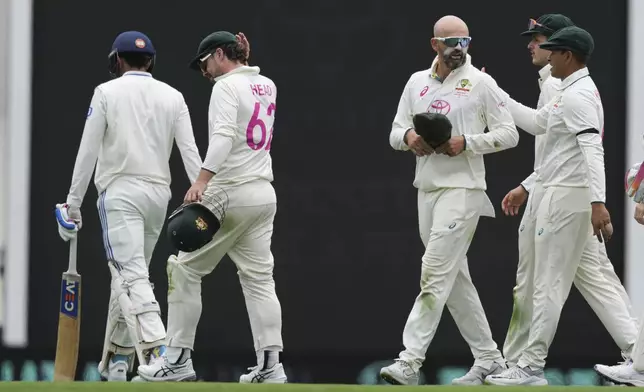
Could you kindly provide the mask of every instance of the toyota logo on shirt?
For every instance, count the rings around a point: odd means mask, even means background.
[[[427,112],[432,113],[436,113],[446,115],[450,112],[451,108],[450,104],[447,101],[438,99],[431,102],[427,110]]]

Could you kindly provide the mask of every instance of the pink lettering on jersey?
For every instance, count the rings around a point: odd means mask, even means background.
[[[271,96],[273,95],[273,91],[271,86],[269,85],[253,84],[251,85],[250,86],[251,90],[253,93],[253,95],[260,96]]]
[[[258,150],[264,147],[266,151],[270,150],[273,134],[273,128],[271,125],[270,134],[268,134],[266,124],[260,117],[260,112],[261,106],[260,102],[255,102],[254,111],[247,127],[247,145],[254,150]],[[270,117],[274,116],[275,108],[276,108],[275,103],[271,103],[266,110],[266,114]],[[260,134],[260,138],[259,142],[255,142],[255,129],[259,127]],[[266,141],[268,136],[268,142]]]

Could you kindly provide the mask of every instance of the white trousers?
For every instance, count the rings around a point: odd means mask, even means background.
[[[98,198],[97,206],[102,227],[104,247],[108,261],[113,263],[123,279],[129,285],[129,296],[134,307],[144,307],[148,304],[157,304],[149,278],[148,267],[157,241],[165,221],[167,208],[171,193],[169,187],[129,177],[122,177],[113,182]],[[156,311],[138,315],[141,337],[145,344],[164,340],[166,335],[160,315]],[[134,347],[124,319],[121,315],[116,328],[112,334],[112,343],[121,347]],[[110,298],[110,304],[116,301],[113,291]]]
[[[573,283],[596,314],[625,356],[629,357],[635,340],[636,330],[636,323],[629,298],[607,255],[605,246],[590,232],[575,273]],[[538,207],[546,191],[538,181],[529,196],[519,229],[519,259],[517,270],[516,285],[513,290],[514,304],[512,316],[503,347],[504,355],[510,366],[516,365],[528,343],[533,316],[533,303],[535,272],[535,241],[538,236],[536,232]]]
[[[269,349],[280,352],[283,348],[281,329],[282,325],[281,306],[276,294],[273,276],[274,261],[271,249],[273,223],[276,212],[276,203],[257,206],[229,208],[222,226],[208,245],[192,253],[179,252],[177,259],[170,257],[167,268],[169,281],[168,298],[168,345],[172,347],[193,349],[197,325],[202,311],[201,290],[202,278],[214,270],[226,253],[236,265],[248,312],[256,352]]]
[[[636,342],[633,349],[632,356],[634,369],[640,372],[644,372],[644,316],[640,321],[638,333]]]
[[[469,346],[475,359],[475,365],[488,367],[495,362],[503,362],[503,358],[492,337],[491,331],[478,295],[470,276],[466,255],[475,232],[481,212],[481,207],[487,199],[484,191],[463,189],[444,189],[432,192],[418,192],[419,223],[421,238],[426,247],[422,260],[420,290],[404,328],[403,339],[405,350],[400,353],[399,358],[406,361],[417,369],[422,365],[428,348],[437,330],[445,306],[446,304],[459,330]]]

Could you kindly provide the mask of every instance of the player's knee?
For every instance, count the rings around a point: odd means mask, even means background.
[[[201,281],[202,277],[187,266],[182,262],[176,256],[172,255],[168,260],[166,268],[168,280],[168,302],[171,303],[181,302],[200,301],[201,295]]]
[[[238,273],[239,278],[242,289],[245,293],[259,297],[272,296],[275,292],[275,285],[272,270],[239,270]]]

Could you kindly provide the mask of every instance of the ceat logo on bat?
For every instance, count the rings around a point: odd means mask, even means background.
[[[78,315],[78,305],[79,295],[78,297],[79,282],[73,281],[69,281],[65,279],[62,279],[61,290],[60,313],[64,314],[75,319]]]
[[[145,47],[145,42],[144,40],[139,38],[135,40],[135,44],[138,48],[142,48],[141,49]]]

